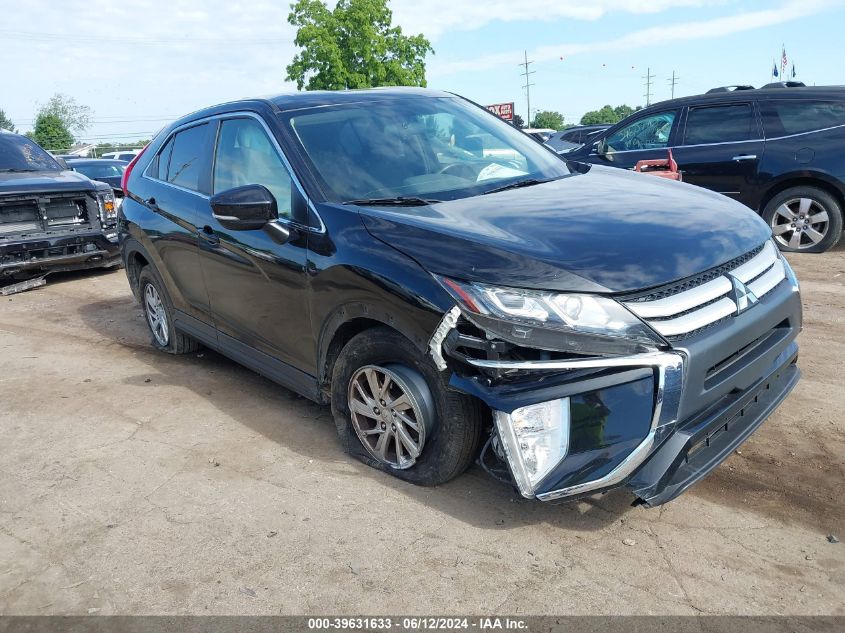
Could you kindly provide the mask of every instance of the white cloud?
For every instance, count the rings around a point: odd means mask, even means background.
[[[563,18],[594,21],[612,13],[646,14],[709,5],[723,4],[724,0],[537,0],[530,1],[506,0],[393,0],[390,4],[396,21],[408,33],[422,33],[431,39],[436,39],[446,32],[456,30],[475,30],[495,21],[509,22],[524,21],[551,21]]]
[[[832,0],[788,0],[779,6],[761,11],[745,12],[715,19],[668,24],[632,32],[616,39],[604,39],[596,42],[575,44],[563,43],[553,46],[544,46],[529,51],[529,55],[533,61],[548,61],[580,54],[633,49],[676,42],[720,37],[789,22],[796,19],[816,14],[838,3]],[[477,57],[470,60],[462,60],[439,63],[436,57],[430,67],[429,74],[434,77],[460,72],[490,70],[512,62],[521,57],[521,49],[507,52]]]

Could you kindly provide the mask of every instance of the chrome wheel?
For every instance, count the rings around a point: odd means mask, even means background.
[[[165,307],[157,290],[153,285],[148,283],[145,287],[144,292],[144,303],[147,319],[151,330],[157,343],[163,347],[167,347],[169,340],[168,326]]]
[[[829,218],[827,210],[820,204],[813,199],[804,197],[788,200],[778,207],[771,219],[771,224],[773,235],[778,243],[795,250],[799,250],[809,248],[818,244],[825,238],[829,229]]]
[[[411,370],[398,366],[390,368],[368,365],[356,371],[349,382],[348,400],[353,428],[365,448],[376,460],[395,469],[405,469],[412,466],[420,455],[426,439],[426,426],[429,422],[430,394],[423,378]]]

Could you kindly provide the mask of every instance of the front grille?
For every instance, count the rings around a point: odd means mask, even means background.
[[[65,229],[87,228],[91,226],[91,219],[97,215],[96,202],[85,192],[71,192],[67,193],[47,193],[34,196],[17,196],[0,199],[0,237],[4,238]]]
[[[748,253],[722,265],[688,279],[653,290],[646,294],[624,299],[625,305],[662,335],[671,340],[688,337],[727,319],[739,311],[733,284],[728,274],[743,283],[752,294],[759,299],[776,287],[786,276],[786,271],[773,243],[769,241]]]

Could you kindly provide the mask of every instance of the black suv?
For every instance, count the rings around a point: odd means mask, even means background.
[[[320,403],[330,403],[343,447],[367,463],[416,484],[438,485],[460,474],[474,459],[511,477],[523,496],[542,499],[571,498],[625,485],[650,505],[666,502],[711,470],[765,420],[798,381],[796,336],[801,326],[801,303],[795,276],[772,242],[770,228],[748,209],[730,199],[687,185],[595,166],[571,170],[556,155],[476,104],[447,93],[397,88],[366,91],[312,92],[224,104],[186,116],[161,132],[127,169],[119,225],[121,249],[131,288],[140,300],[156,347],[171,354],[192,351],[201,343]],[[700,222],[705,213],[721,221]]]
[[[777,245],[784,251],[823,252],[836,244],[842,235],[845,195],[845,87],[807,87],[798,82],[770,84],[758,90],[746,85],[712,89],[706,94],[661,102],[639,111],[591,139],[591,143],[566,154],[566,159],[631,169],[641,160],[665,158],[670,147],[685,181],[732,197],[761,214],[772,229]],[[719,217],[702,217],[701,222],[722,222]]]
[[[53,157],[31,140],[23,136],[0,130],[0,280],[27,278],[58,271],[114,266],[120,263],[116,231],[117,215],[115,198],[108,184],[93,181],[82,174],[67,170]]]

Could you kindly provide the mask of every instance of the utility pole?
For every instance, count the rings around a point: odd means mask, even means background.
[[[525,77],[525,84],[523,87],[526,92],[527,108],[527,118],[525,122],[527,127],[531,127],[530,93],[530,87],[535,84],[529,82],[529,76],[537,71],[528,71],[529,65],[534,63],[533,60],[529,61],[527,57],[527,49],[524,52],[524,62],[517,65],[524,67],[524,71],[520,75]]]
[[[646,92],[644,96],[646,100],[646,107],[650,106],[651,92],[651,87],[655,76],[650,73],[650,66],[647,70],[647,75],[642,77],[645,81]]]
[[[677,77],[674,70],[673,70],[672,74],[672,78],[666,82],[671,84],[671,98],[674,99],[674,94],[675,86],[678,81],[681,77]]]

